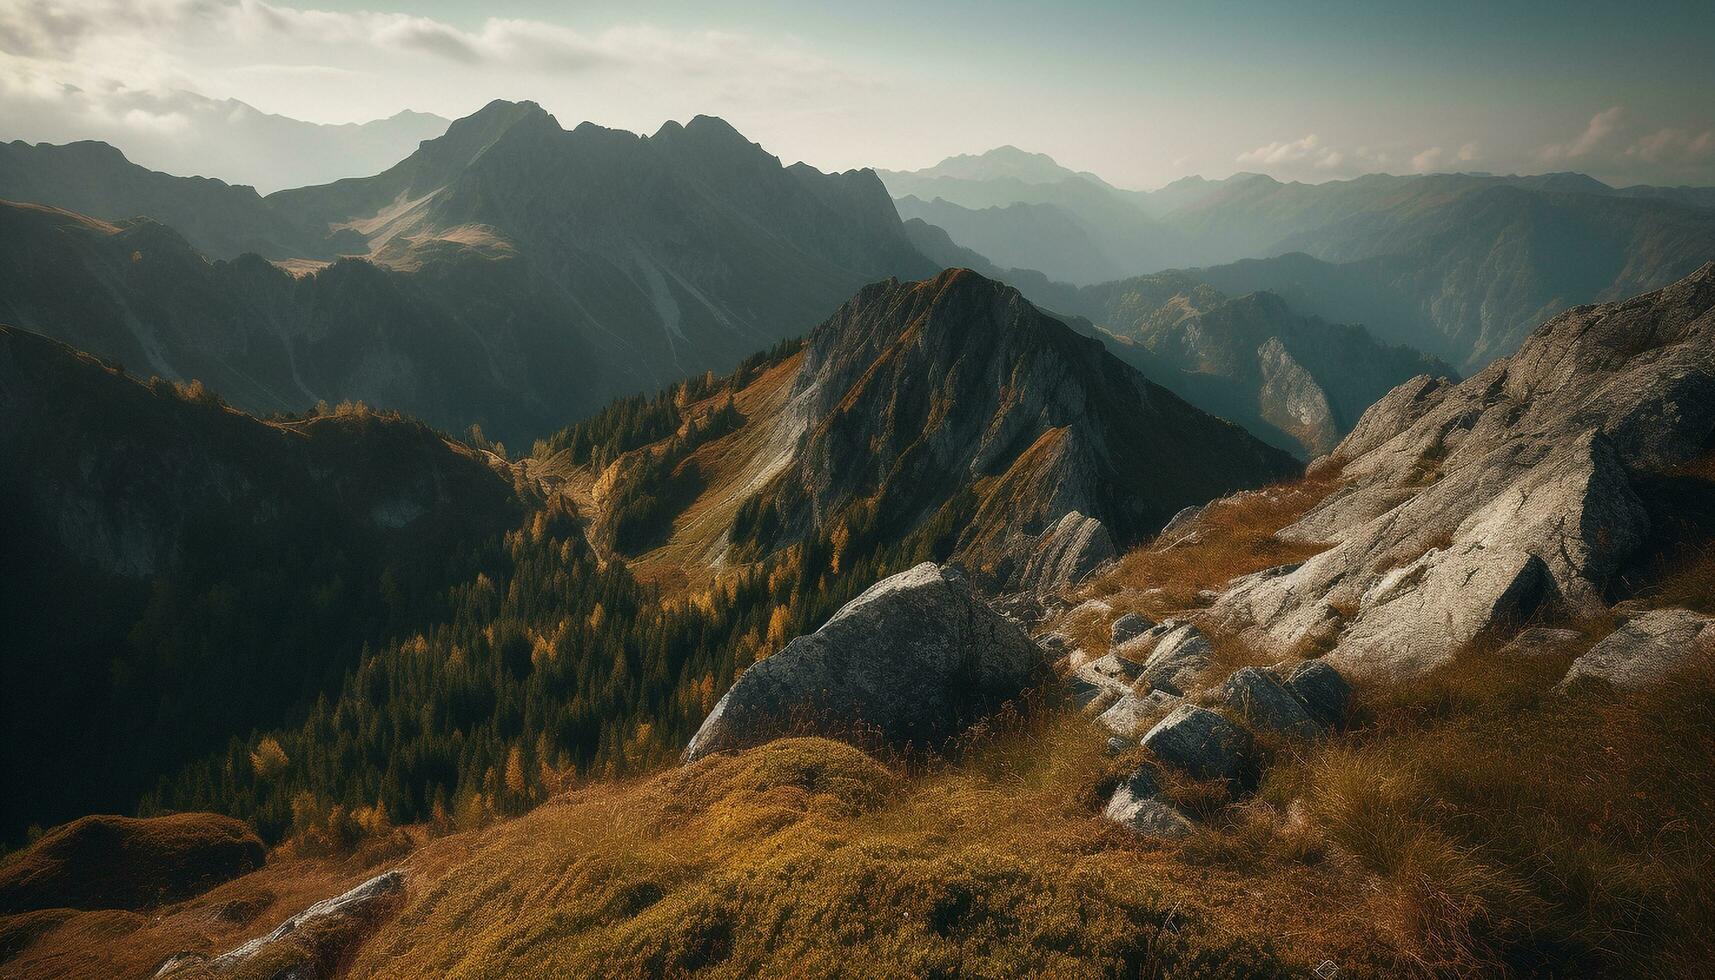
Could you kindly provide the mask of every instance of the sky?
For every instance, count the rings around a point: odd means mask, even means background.
[[[802,160],[822,169],[927,167],[947,156],[1015,144],[1126,187],[1148,190],[1190,173],[1215,178],[1243,170],[1314,182],[1378,171],[1585,172],[1611,183],[1715,184],[1715,3],[1449,2],[1154,3],[1065,0],[1059,3],[864,0],[856,3],[488,0],[0,0],[0,140],[105,139],[121,147],[215,124],[184,107],[187,92],[315,122],[360,122],[411,109],[457,118],[496,98],[535,99],[569,128],[584,120],[642,132],[701,113],[719,115],[787,162]]]

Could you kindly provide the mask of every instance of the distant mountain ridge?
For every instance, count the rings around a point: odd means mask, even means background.
[[[1238,174],[1219,182],[1187,177],[1155,192],[1122,191],[1083,175],[1053,183],[961,176],[984,172],[968,165],[945,173],[931,170],[886,176],[904,214],[944,228],[956,245],[977,251],[1000,266],[1039,271],[1072,285],[1095,285],[1116,267],[1125,275],[1194,267],[1229,294],[1268,289],[1282,293],[1299,308],[1334,320],[1360,320],[1389,342],[1411,344],[1470,372],[1513,351],[1537,322],[1573,305],[1610,300],[1677,281],[1715,252],[1715,188],[1614,188],[1579,173],[1498,176],[1487,174],[1372,175],[1317,184],[1283,183],[1259,174]],[[1258,268],[1254,262],[1277,262],[1310,276],[1292,252],[1347,269],[1317,269],[1303,289],[1281,284],[1287,274]],[[1043,241],[1056,243],[1066,262],[1040,259]],[[1071,200],[1064,189],[1075,184],[1080,196]],[[1055,306],[1040,289],[1032,297]]]
[[[536,104],[497,102],[464,119],[382,174],[258,197],[250,189],[144,171],[107,146],[0,148],[0,197],[63,208],[99,219],[91,223],[8,208],[4,217],[25,257],[8,271],[21,272],[36,252],[55,251],[64,260],[0,295],[0,316],[178,379],[201,375],[244,407],[258,411],[301,410],[318,400],[358,399],[411,412],[452,431],[478,422],[493,436],[526,443],[615,397],[735,363],[747,353],[808,329],[864,283],[894,275],[918,279],[936,270],[908,241],[883,186],[868,170],[826,175],[802,164],[788,167],[720,120],[701,116],[646,137],[585,124],[568,133]],[[182,231],[189,245],[230,263],[205,263],[171,233],[145,230],[127,220],[141,213]],[[289,264],[297,279],[238,256],[250,250]],[[138,235],[151,238],[152,249],[125,248]]]
[[[44,108],[11,123],[9,137],[28,132],[33,143],[62,144],[93,140],[110,141],[140,166],[169,174],[214,178],[230,184],[255,187],[261,193],[375,172],[408,155],[420,142],[442,134],[450,120],[435,114],[408,110],[364,122],[316,123],[264,111],[235,98],[214,99],[186,90],[152,91],[136,89],[105,93],[65,92],[51,110]],[[116,126],[115,117],[127,117]]]

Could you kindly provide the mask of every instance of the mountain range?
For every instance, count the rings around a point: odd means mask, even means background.
[[[263,193],[377,172],[411,152],[422,141],[436,137],[446,130],[449,120],[436,114],[404,110],[382,119],[344,124],[312,123],[260,110],[235,98],[215,99],[185,90],[132,90],[94,94],[66,90],[50,112],[26,102],[13,105],[20,112],[9,128],[31,131],[38,141],[61,144],[110,139],[132,159],[151,170],[186,176],[202,176],[254,187]],[[116,115],[125,125],[114,126]]]
[[[1715,254],[1715,192],[1708,188],[1611,187],[1584,175],[1497,176],[1484,174],[1373,175],[1312,185],[1241,173],[1217,182],[1190,177],[1153,192],[1131,192],[1037,159],[1029,171],[1005,168],[1016,152],[1002,147],[988,169],[963,161],[922,171],[883,174],[904,215],[941,226],[956,244],[983,254],[997,266],[1034,270],[1075,285],[1096,284],[1118,267],[1124,275],[1194,267],[1228,293],[1271,288],[1306,311],[1339,321],[1359,320],[1388,342],[1409,344],[1469,372],[1513,351],[1539,320],[1571,306],[1612,299],[1664,285],[1693,271],[1704,255]],[[1043,256],[1043,241],[1054,242],[1054,254],[1086,256],[1074,263]],[[1038,301],[1053,306],[1052,297],[1033,292]]]
[[[0,197],[64,209],[94,220],[11,207],[0,316],[173,379],[201,377],[253,411],[301,410],[318,401],[368,400],[458,431],[474,423],[503,440],[527,442],[623,393],[649,390],[681,376],[721,368],[822,318],[860,285],[890,275],[922,277],[936,269],[909,245],[882,186],[868,171],[826,175],[803,165],[786,166],[719,120],[703,116],[644,137],[585,124],[568,133],[534,103],[496,103],[460,121],[382,174],[259,197],[251,189],[145,171],[104,145],[8,146],[0,154]]]

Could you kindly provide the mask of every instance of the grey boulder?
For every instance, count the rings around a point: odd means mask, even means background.
[[[1233,673],[1222,685],[1219,691],[1221,698],[1255,726],[1298,737],[1312,738],[1324,733],[1327,727],[1311,714],[1303,702],[1271,672],[1254,667],[1243,667]]]
[[[1564,688],[1584,679],[1601,679],[1620,690],[1636,691],[1661,683],[1675,671],[1697,659],[1715,656],[1715,619],[1686,609],[1667,609],[1643,613],[1625,624],[1574,661],[1560,685]]]
[[[1132,737],[1144,728],[1147,723],[1159,717],[1178,705],[1182,699],[1157,689],[1143,696],[1129,693],[1120,696],[1097,717],[1097,722],[1119,736]]]
[[[1154,687],[1176,694],[1182,694],[1213,661],[1213,648],[1206,636],[1193,625],[1185,624],[1176,627],[1159,638],[1145,663],[1142,675]]]
[[[934,748],[1041,679],[1048,669],[1046,653],[1023,631],[988,608],[960,574],[927,562],[876,584],[843,607],[815,633],[799,637],[744,672],[707,717],[683,753],[687,763],[719,750],[745,748],[792,732],[844,738],[858,732],[873,733],[892,745]]]
[[[1254,741],[1251,735],[1216,712],[1188,704],[1182,704],[1159,722],[1143,737],[1142,744],[1153,752],[1163,763],[1198,779],[1223,778],[1236,783],[1248,780],[1253,768]]]
[[[1118,617],[1112,625],[1110,632],[1110,644],[1116,647],[1145,634],[1156,625],[1153,621],[1133,611]]]
[[[1144,835],[1168,839],[1183,838],[1193,830],[1193,823],[1180,809],[1159,797],[1159,788],[1150,769],[1141,769],[1132,775],[1115,789],[1104,809],[1104,816],[1112,821]]]
[[[1350,714],[1352,692],[1350,684],[1334,667],[1320,660],[1311,660],[1298,664],[1285,674],[1284,685],[1304,706],[1312,717],[1326,727],[1339,728]]]

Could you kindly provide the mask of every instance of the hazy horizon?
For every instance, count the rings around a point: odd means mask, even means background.
[[[1658,6],[1647,14],[1609,3],[1350,10],[1329,3],[1289,11],[1242,3],[1200,8],[1083,2],[1051,12],[1020,4],[937,3],[889,16],[887,3],[854,10],[811,10],[760,0],[714,12],[676,1],[638,10],[602,0],[568,13],[540,0],[507,0],[479,7],[450,0],[316,0],[304,3],[220,0],[16,0],[0,10],[0,138],[53,142],[105,139],[146,164],[175,147],[218,143],[232,123],[201,101],[235,99],[263,112],[315,123],[365,123],[409,110],[457,119],[495,98],[537,101],[569,129],[583,121],[645,133],[701,113],[720,116],[780,157],[826,169],[921,170],[949,157],[1011,144],[1130,189],[1154,189],[1189,174],[1218,179],[1242,171],[1313,183],[1379,172],[1586,173],[1609,184],[1715,185],[1715,101],[1694,95],[1715,91],[1715,8],[1687,3]]]

